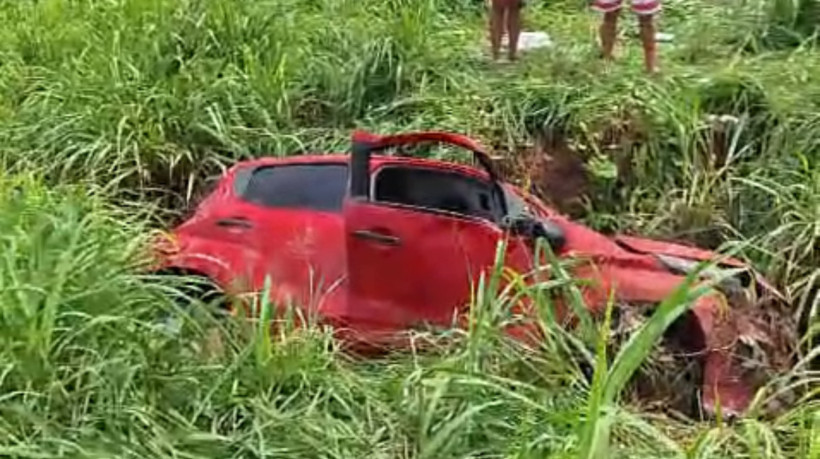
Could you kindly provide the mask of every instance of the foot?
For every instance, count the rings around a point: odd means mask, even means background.
[[[602,60],[608,62],[614,62],[616,59],[614,50],[607,54],[606,50],[602,47],[598,46],[595,50],[595,55],[597,59]]]

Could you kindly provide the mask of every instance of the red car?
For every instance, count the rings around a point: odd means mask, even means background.
[[[467,309],[478,275],[493,265],[499,240],[507,238],[505,265],[523,274],[536,268],[533,246],[535,238],[545,237],[558,257],[580,257],[589,261],[572,269],[575,276],[593,281],[582,290],[589,309],[600,313],[613,289],[619,304],[658,304],[678,287],[697,262],[715,258],[717,254],[688,246],[625,236],[606,236],[572,221],[498,177],[488,154],[477,142],[458,134],[427,132],[385,136],[356,131],[353,135],[351,154],[315,155],[257,159],[238,163],[226,172],[214,191],[201,202],[194,216],[173,230],[173,237],[158,243],[162,270],[204,276],[228,293],[262,292],[266,277],[271,276],[273,304],[292,302],[332,325],[348,339],[375,344],[401,345],[396,336],[423,323],[451,327],[454,317]],[[720,298],[706,295],[695,304],[688,316],[687,341],[702,357],[702,406],[712,412],[718,396],[723,414],[740,413],[748,406],[757,386],[749,380],[740,352],[752,335],[765,342],[770,333],[761,317],[754,317],[734,298],[728,312]],[[480,167],[385,153],[431,143],[469,150]],[[735,288],[760,294],[777,294],[749,268],[737,281]],[[725,259],[722,266],[745,267],[739,260]],[[521,328],[509,331],[522,337]]]

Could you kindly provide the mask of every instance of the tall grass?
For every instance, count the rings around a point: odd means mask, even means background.
[[[578,331],[563,330],[550,315],[549,293],[561,289],[581,312],[568,276],[526,288],[521,273],[489,272],[474,301],[472,329],[417,337],[437,343],[433,352],[386,356],[374,362],[356,361],[335,349],[327,331],[310,328],[269,336],[266,327],[234,320],[218,326],[225,353],[209,359],[201,355],[213,319],[184,313],[173,306],[177,288],[138,276],[142,235],[191,201],[209,177],[239,158],[345,148],[349,130],[357,126],[383,131],[432,128],[463,131],[498,149],[521,181],[540,179],[535,160],[567,154],[583,159],[589,184],[584,220],[597,228],[675,237],[714,247],[731,244],[785,289],[806,326],[800,354],[804,364],[778,383],[784,386],[815,384],[820,277],[820,203],[820,69],[811,2],[666,2],[661,29],[675,34],[674,43],[661,45],[663,78],[645,79],[631,31],[624,34],[622,59],[609,68],[594,58],[594,19],[576,1],[527,6],[527,29],[547,29],[557,46],[530,54],[513,68],[490,66],[484,54],[482,2],[463,0],[198,1],[143,0],[81,1],[0,1],[0,454],[16,457],[595,457],[819,457],[817,402],[806,396],[773,420],[753,414],[732,425],[685,422],[647,414],[623,397],[624,379],[649,360],[644,349],[687,302],[674,296],[612,364],[603,365],[607,327],[592,319]],[[509,307],[524,296],[533,299],[544,338],[540,348],[526,348],[505,338],[498,327],[511,321]],[[181,335],[170,335],[156,320],[170,313],[184,318]],[[598,361],[591,383],[584,369]]]
[[[390,355],[371,361],[356,360],[336,349],[328,332],[315,328],[283,328],[274,335],[262,320],[253,325],[237,317],[218,325],[224,352],[208,357],[201,348],[214,319],[173,308],[169,287],[133,273],[141,258],[130,245],[141,229],[142,218],[129,221],[86,189],[66,186],[47,190],[41,180],[31,177],[3,178],[3,189],[22,187],[22,194],[4,193],[0,207],[3,211],[3,311],[0,322],[4,343],[0,356],[2,396],[0,430],[0,453],[13,457],[499,457],[805,457],[814,447],[816,401],[808,401],[770,422],[750,418],[737,425],[720,427],[655,418],[629,406],[619,396],[663,329],[686,308],[695,292],[683,288],[666,302],[607,368],[605,347],[598,347],[596,375],[590,382],[579,369],[587,359],[572,350],[585,339],[558,326],[547,314],[534,319],[546,337],[543,346],[529,347],[505,337],[504,326],[522,320],[510,313],[509,305],[526,297],[541,310],[550,310],[546,298],[570,284],[551,282],[524,287],[517,274],[504,271],[502,257],[478,288],[472,308],[472,326],[462,332],[436,332],[415,337],[435,344],[424,351]],[[168,334],[154,319],[168,312],[185,318],[179,334]],[[271,305],[260,299],[263,320]],[[609,329],[604,322],[600,329],[603,338]],[[609,433],[589,437],[588,431]]]

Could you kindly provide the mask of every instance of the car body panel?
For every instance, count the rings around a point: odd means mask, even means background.
[[[412,328],[419,321],[441,326],[450,325],[458,308],[467,304],[480,273],[493,266],[498,239],[505,237],[501,230],[487,222],[439,212],[420,212],[397,205],[388,205],[349,201],[345,208],[345,219],[347,226],[347,249],[349,256],[350,296],[356,310],[350,319],[360,323],[379,321],[375,325],[396,329]],[[529,251],[522,241],[513,239],[508,245],[506,263],[514,269],[529,270],[531,265]],[[384,242],[377,237],[362,237],[362,234],[374,233],[396,239]]]

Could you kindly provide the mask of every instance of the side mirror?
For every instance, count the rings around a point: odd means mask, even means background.
[[[503,224],[503,228],[511,232],[512,234],[525,237],[534,241],[540,238],[545,239],[554,252],[562,249],[566,242],[566,238],[562,229],[556,225],[548,221],[543,221],[531,216],[522,215],[520,216],[506,218]]]

